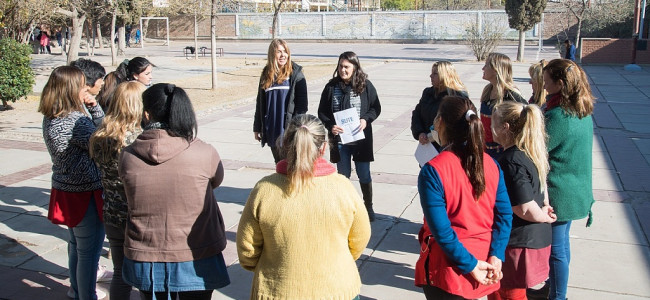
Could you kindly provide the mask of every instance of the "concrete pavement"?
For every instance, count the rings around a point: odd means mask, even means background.
[[[594,115],[593,186],[597,202],[594,206],[594,224],[589,228],[584,227],[586,220],[574,221],[572,232],[572,257],[568,296],[572,299],[650,299],[650,179],[650,109],[650,73],[647,67],[636,73],[623,71],[622,66],[585,66],[595,94],[598,98]],[[467,47],[462,45],[436,45],[290,43],[295,60],[310,58],[332,58],[334,64],[339,53],[348,49],[357,52],[370,79],[377,88],[383,112],[373,125],[375,133],[375,160],[372,164],[377,220],[372,223],[371,241],[358,263],[363,283],[361,294],[363,299],[424,299],[422,292],[413,285],[413,269],[418,256],[417,234],[423,220],[416,185],[418,170],[413,154],[416,144],[409,131],[411,112],[429,81],[431,59],[452,60],[476,105],[485,82],[481,78],[482,63],[474,62]],[[38,136],[41,132],[39,115],[35,112],[12,124],[5,124],[0,111],[0,173],[0,299],[66,299],[65,292],[69,285],[67,278],[66,228],[51,224],[46,218],[51,175],[49,155]],[[253,140],[251,129],[254,106],[254,99],[241,99],[237,105],[225,105],[200,118],[199,137],[214,146],[220,152],[226,167],[225,181],[215,192],[228,229],[228,245],[224,253],[233,284],[214,293],[213,299],[248,299],[252,274],[238,266],[234,241],[239,217],[249,192],[257,180],[274,171],[271,153]],[[169,81],[209,71],[209,65],[202,69],[184,65],[182,47],[191,43],[173,43],[172,47],[131,48],[127,50],[130,56],[147,56],[159,67],[155,70],[156,82]],[[240,43],[220,43],[227,56],[266,56],[267,43]],[[52,67],[65,63],[62,56],[35,55],[34,64],[41,74],[34,91],[41,88]],[[328,78],[308,78],[310,113],[316,114],[320,93]],[[529,63],[515,63],[513,67],[517,85],[525,96],[531,94],[527,71]],[[556,58],[558,53],[549,48],[539,53],[531,46],[526,53],[526,61]],[[103,48],[93,59],[106,64],[111,60]],[[498,49],[512,57],[516,56],[516,46],[505,46]],[[111,265],[110,260],[102,256],[100,264]],[[109,286],[100,283],[100,288],[106,291]],[[134,292],[131,299],[139,299]]]

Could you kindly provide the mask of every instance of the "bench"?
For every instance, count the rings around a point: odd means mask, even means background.
[[[188,58],[188,56],[194,54],[196,49],[192,46],[188,46],[183,49],[185,57]],[[211,49],[212,48],[204,47],[200,47],[198,52],[202,54],[201,55],[205,57],[206,55],[210,53]],[[217,55],[221,57],[225,56],[224,55],[224,51],[222,47],[217,47]]]
[[[200,47],[200,53],[204,56],[205,56],[207,52],[208,54],[211,52],[211,48],[205,47]],[[217,50],[216,53],[218,56],[223,57],[224,56],[224,52],[222,47],[217,47],[216,50]]]

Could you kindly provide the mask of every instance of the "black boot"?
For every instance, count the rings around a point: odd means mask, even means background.
[[[360,183],[360,185],[362,192],[364,202],[369,218],[371,222],[375,220],[375,214],[373,209],[372,198],[372,182],[368,183]]]

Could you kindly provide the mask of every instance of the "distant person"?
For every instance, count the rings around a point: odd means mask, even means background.
[[[420,255],[415,268],[415,285],[423,288],[426,299],[478,299],[499,289],[499,281],[502,277],[502,264],[505,259],[505,251],[510,235],[512,216],[512,211],[503,176],[498,164],[484,150],[484,130],[475,108],[470,99],[457,96],[448,96],[443,99],[434,123],[444,150],[421,168],[418,178],[418,189],[425,221],[419,233]]]
[[[58,29],[56,32],[55,36],[56,36],[57,43],[59,47],[62,47],[62,36],[63,38],[61,31],[61,29]]]
[[[131,32],[131,28],[132,29],[130,25],[126,25],[128,26],[125,26],[125,39],[126,47],[130,47]]]
[[[593,128],[592,116],[594,105],[594,100],[586,74],[574,61],[563,59],[553,59],[544,69],[544,86],[549,95],[544,113],[548,141],[547,146],[549,157],[550,170],[548,176],[548,194],[550,203],[557,215],[557,221],[552,224],[552,243],[550,263],[550,289],[549,300],[566,299],[569,275],[570,251],[570,229],[573,220],[587,218],[587,226],[591,226],[594,200],[592,190],[592,162]]]
[[[139,290],[143,299],[162,299],[210,299],[214,290],[228,285],[230,281],[223,254],[227,241],[223,218],[213,191],[222,184],[224,173],[223,163],[215,148],[197,138],[197,121],[189,97],[183,89],[172,84],[160,83],[152,86],[143,93],[143,108],[144,130],[133,143],[122,150],[118,165],[118,173],[123,183],[128,205],[124,246],[123,280]]]
[[[137,28],[135,34],[135,44],[140,44],[141,36],[141,32],[140,28]]]
[[[575,62],[576,58],[575,56],[576,52],[576,48],[569,39],[566,39],[564,43],[565,45],[565,59],[568,59]]]
[[[128,82],[119,86],[115,92],[115,98],[101,125],[91,138],[89,151],[92,158],[97,165],[102,175],[103,197],[104,201],[103,212],[104,226],[110,247],[111,257],[113,264],[113,274],[110,286],[110,296],[111,300],[130,299],[131,286],[122,280],[122,268],[124,256],[124,245],[127,214],[127,200],[123,184],[118,174],[118,166],[119,156],[123,148],[131,144],[142,131],[140,124],[142,117],[142,94],[145,89],[144,85],[134,82]]]
[[[544,88],[543,69],[546,65],[547,61],[543,59],[540,62],[532,64],[529,68],[528,73],[529,71],[530,78],[529,82],[531,85],[533,93],[531,97],[528,102],[530,104],[535,104],[543,110],[545,108],[546,98],[547,94]]]
[[[50,38],[48,32],[46,31],[41,31],[40,36],[40,53],[44,53],[51,54],[50,42]]]
[[[500,290],[488,296],[488,300],[515,300],[527,298],[526,289],[545,282],[549,273],[549,259],[551,251],[551,225],[557,218],[546,196],[546,180],[549,168],[545,139],[544,116],[536,104],[527,105],[510,101],[495,106],[492,117],[492,128],[494,140],[505,148],[499,160],[499,164],[502,169],[513,212],[512,228],[502,268],[504,277],[500,282]]]
[[[254,272],[250,299],[359,299],[361,281],[355,261],[360,257],[370,238],[370,224],[362,202],[350,181],[336,172],[336,168],[322,157],[328,147],[326,139],[327,131],[319,119],[311,115],[296,115],[289,124],[284,133],[281,150],[286,158],[277,164],[275,173],[260,180],[251,192],[243,211],[237,232],[236,239],[239,262],[244,269]]]
[[[106,294],[96,289],[96,282],[99,258],[104,240],[104,226],[102,220],[103,197],[100,172],[89,156],[89,139],[96,129],[94,120],[105,117],[101,107],[95,103],[85,103],[86,109],[83,102],[88,90],[83,72],[78,68],[70,66],[61,66],[53,70],[42,92],[38,111],[43,114],[43,137],[52,161],[52,186],[48,211],[48,218],[52,223],[66,225],[68,229],[68,264],[70,276],[71,295],[77,299],[102,299]]]
[[[493,158],[497,159],[503,151],[502,147],[493,141],[492,133],[489,129],[491,126],[491,116],[493,107],[504,101],[514,101],[522,103],[527,103],[515,85],[513,79],[512,64],[509,57],[500,53],[490,53],[487,58],[483,69],[483,79],[489,82],[483,90],[480,100],[480,116],[486,134],[485,139],[486,147],[485,152],[489,154]]]
[[[325,87],[322,92],[318,110],[318,116],[329,131],[331,144],[330,151],[330,161],[337,164],[338,172],[348,178],[351,176],[352,162],[354,162],[365,205],[371,222],[376,218],[373,207],[373,200],[372,181],[370,169],[370,162],[374,161],[372,122],[381,114],[381,105],[375,88],[361,67],[358,56],[354,52],[348,51],[340,55],[332,78]],[[345,110],[353,107],[360,120],[360,128],[366,138],[343,145],[338,135],[344,132],[343,127],[337,125],[333,113]]]
[[[267,56],[267,63],[261,74],[257,95],[253,126],[254,138],[264,146],[265,144],[269,146],[276,164],[282,159],[279,150],[282,145],[276,142],[283,134],[294,115],[307,113],[308,107],[307,83],[301,66],[292,61],[291,52],[286,42],[281,39],[274,39],[269,46]]]
[[[411,124],[411,130],[413,137],[422,144],[432,143],[437,150],[441,150],[439,142],[429,140],[429,138],[433,121],[437,114],[439,105],[444,97],[448,95],[456,95],[464,97],[469,97],[466,88],[460,79],[453,64],[448,61],[438,61],[433,63],[430,76],[432,86],[425,88],[419,101],[412,113]]]

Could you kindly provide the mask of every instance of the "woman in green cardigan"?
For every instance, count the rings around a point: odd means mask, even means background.
[[[593,111],[593,96],[586,75],[582,69],[572,61],[564,59],[554,59],[544,69],[544,87],[548,93],[546,107],[544,112],[548,137],[548,146],[550,170],[548,177],[548,191],[550,203],[557,215],[557,222],[552,224],[552,238],[549,281],[550,289],[549,299],[566,299],[569,272],[570,250],[569,233],[572,221],[588,217],[587,226],[591,225],[591,208],[594,202],[592,191],[592,159],[593,127],[591,115]]]

